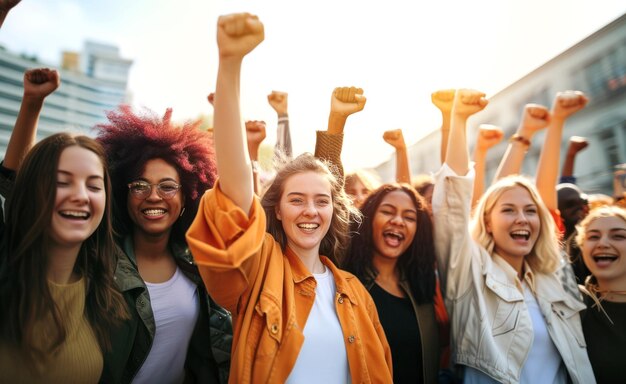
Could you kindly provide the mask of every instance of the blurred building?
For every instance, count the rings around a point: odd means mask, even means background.
[[[524,104],[536,103],[551,107],[552,101],[557,92],[565,90],[581,90],[590,98],[589,104],[567,120],[563,133],[561,152],[561,165],[565,156],[569,137],[574,135],[586,137],[591,145],[580,153],[576,160],[574,172],[579,186],[588,193],[601,193],[612,194],[612,176],[613,166],[626,162],[626,18],[625,14],[499,92],[492,97],[486,109],[471,117],[468,123],[469,142],[474,144],[479,123],[495,124],[504,130],[505,140],[488,151],[486,184],[490,184],[508,143],[507,139],[516,131]],[[436,131],[409,147],[409,156],[412,174],[434,172],[440,167],[440,132]],[[535,135],[523,166],[523,174],[534,175],[546,130]],[[395,160],[391,159],[375,168],[385,181],[393,180],[395,172]]]
[[[90,134],[93,126],[106,120],[105,111],[114,109],[121,103],[130,102],[127,90],[128,76],[132,61],[121,57],[117,47],[99,43],[86,42],[82,52],[63,52],[61,68],[56,68],[60,71],[61,83],[59,89],[47,97],[40,118],[38,130],[38,139],[60,131],[80,132]],[[53,67],[46,63],[41,63],[37,59],[0,49],[0,154],[4,153],[18,113],[23,93],[23,75],[26,68]]]

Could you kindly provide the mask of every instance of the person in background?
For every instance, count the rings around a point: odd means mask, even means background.
[[[589,357],[598,383],[621,383],[626,375],[623,352],[626,347],[626,308],[626,209],[614,206],[603,206],[593,210],[579,223],[576,240],[580,247],[583,259],[590,273],[581,289],[588,308],[582,316],[582,323]]]
[[[436,286],[434,245],[432,219],[427,203],[413,188],[406,184],[385,184],[370,193],[361,207],[363,223],[353,222],[349,231],[353,233],[349,251],[341,266],[359,277],[374,299],[384,329],[391,348],[393,365],[394,383],[437,383],[441,346],[434,302]]]

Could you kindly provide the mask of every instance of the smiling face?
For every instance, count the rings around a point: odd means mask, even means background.
[[[494,238],[494,251],[513,266],[522,265],[523,258],[531,252],[537,240],[541,226],[537,206],[530,194],[524,187],[517,185],[502,193],[485,219],[487,232]]]
[[[331,184],[327,177],[317,172],[309,171],[295,174],[285,181],[280,201],[276,209],[276,217],[280,220],[287,239],[288,246],[297,254],[318,253],[321,242],[328,232],[333,217],[333,204],[331,194]]]
[[[417,210],[410,196],[400,190],[396,190],[385,195],[375,212],[372,222],[372,230],[374,249],[374,259],[379,258],[385,258],[398,259],[410,246],[414,238],[417,228]]]
[[[353,176],[350,182],[346,184],[345,189],[347,194],[353,202],[354,205],[359,209],[371,191],[369,190],[357,176]]]
[[[183,205],[182,191],[178,190],[172,198],[164,199],[158,194],[156,184],[166,181],[172,181],[180,185],[179,174],[173,166],[159,158],[147,160],[142,175],[137,179],[131,181],[144,181],[149,184],[153,184],[150,194],[145,198],[136,197],[129,189],[127,201],[127,207],[129,215],[134,224],[136,233],[152,236],[169,236],[172,227],[179,217],[181,213]]]
[[[93,234],[102,220],[106,204],[106,196],[103,166],[97,155],[89,150],[75,145],[66,148],[60,155],[57,174],[55,205],[53,210],[50,228],[50,238],[53,245],[65,248],[73,248],[78,247]]]
[[[601,289],[626,290],[626,221],[619,217],[615,216],[608,217],[599,217],[590,222],[586,228],[582,242],[581,250],[583,255],[583,259],[585,264],[596,279]]]

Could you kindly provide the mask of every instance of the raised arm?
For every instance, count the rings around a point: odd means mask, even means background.
[[[264,121],[255,121],[246,121],[245,125],[248,148],[250,160],[252,164],[253,182],[254,191],[257,195],[259,194],[258,177],[259,170],[258,157],[258,151],[261,143],[266,137],[266,125]]]
[[[439,90],[431,94],[431,102],[440,110],[442,117],[441,132],[442,136],[441,141],[440,158],[442,163],[445,161],[448,143],[448,139],[450,128],[451,112],[456,90],[454,89],[448,89],[444,90]]]
[[[244,56],[253,50],[264,38],[264,27],[257,17],[246,13],[221,16],[218,21],[217,32],[217,38],[219,53],[219,64],[214,103],[214,139],[218,172],[220,179],[220,190],[247,213],[250,209],[254,192],[252,170],[245,138],[245,134],[240,111],[240,78],[241,66]]]
[[[56,90],[60,84],[60,78],[59,74],[56,70],[45,68],[27,70],[24,75],[24,89],[23,98],[13,131],[10,138],[6,152],[4,162],[5,167],[16,171],[18,170],[24,157],[36,142],[37,127],[41,111],[46,97]]]
[[[382,138],[396,150],[396,182],[410,184],[411,178],[407,150],[401,129],[385,131]]]
[[[550,118],[550,114],[546,106],[535,104],[526,104],[523,109],[521,121],[516,133],[509,139],[509,144],[501,161],[494,177],[494,182],[509,175],[518,174],[521,172],[522,164],[531,142],[532,137],[540,130],[545,128],[549,124]]]
[[[472,115],[484,109],[488,102],[485,97],[485,93],[469,89],[458,89],[455,95],[451,114],[450,133],[446,155],[445,162],[457,175],[466,175],[469,169],[469,155],[467,143],[466,130],[467,119]]]
[[[361,88],[351,87],[340,87],[335,88],[331,96],[331,107],[330,111],[327,131],[318,131],[316,136],[315,157],[327,160],[337,166],[342,177],[344,176],[343,167],[341,161],[341,154],[343,142],[343,134],[346,121],[351,114],[361,111],[365,107],[366,99]]]
[[[576,179],[574,175],[574,170],[575,160],[579,152],[585,149],[589,144],[586,138],[578,136],[570,136],[568,147],[566,155],[561,171],[561,183],[569,183],[576,184]]]
[[[501,141],[503,137],[503,131],[497,126],[486,124],[480,124],[474,154],[474,161],[475,177],[472,201],[472,206],[474,206],[483,194],[485,184],[486,162],[487,151]]]
[[[21,0],[0,0],[0,27],[1,27],[6,17],[11,9],[18,4]]]
[[[553,211],[558,208],[556,189],[560,158],[560,151],[563,128],[566,120],[571,116],[586,106],[588,99],[581,91],[566,91],[557,93],[552,108],[549,125],[541,152],[537,168],[536,179],[536,186],[547,208]]]
[[[275,147],[275,151],[283,154],[287,159],[291,159],[293,154],[289,123],[288,108],[288,96],[287,92],[273,91],[268,96],[268,101],[271,107],[276,111],[278,120],[277,129],[277,138]]]

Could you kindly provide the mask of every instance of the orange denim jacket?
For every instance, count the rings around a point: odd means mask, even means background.
[[[248,215],[219,190],[219,182],[202,197],[197,215],[187,234],[188,244],[198,266],[208,292],[219,304],[233,313],[234,333],[229,383],[283,383],[288,377],[295,363],[304,340],[303,329],[315,298],[316,280],[290,248],[283,253],[280,246],[271,235],[265,232],[266,224],[265,212],[256,197]],[[335,306],[343,332],[352,383],[392,383],[391,353],[372,298],[357,278],[350,273],[337,269],[327,257],[321,257],[322,262],[332,271],[337,289]]]

